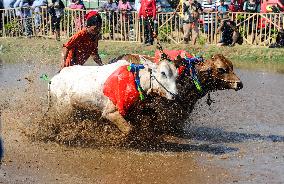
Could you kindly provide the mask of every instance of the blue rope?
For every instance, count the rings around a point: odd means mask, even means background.
[[[140,70],[145,68],[143,64],[135,64],[131,63],[127,68],[128,71],[134,73],[135,75],[135,79],[136,89],[138,90],[140,99],[143,100],[144,100],[145,97],[144,96],[142,92],[143,90],[140,84],[140,80],[139,73]]]
[[[199,92],[202,92],[202,88],[199,80],[198,79],[196,70],[195,65],[196,64],[202,62],[204,62],[204,59],[201,57],[195,57],[191,58],[185,58],[186,64],[186,69],[187,71],[185,72],[190,72],[191,76],[191,78],[193,81],[195,85],[195,86]]]

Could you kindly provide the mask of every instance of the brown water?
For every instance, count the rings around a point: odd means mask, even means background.
[[[211,94],[215,102],[209,107],[205,102],[206,98],[199,101],[188,121],[188,126],[184,128],[185,134],[178,140],[174,139],[169,143],[160,146],[160,149],[152,149],[100,148],[67,147],[62,145],[29,140],[24,134],[33,128],[33,120],[41,115],[42,109],[37,108],[46,103],[46,82],[39,80],[39,76],[43,73],[54,75],[56,71],[55,67],[30,63],[28,64],[13,64],[0,66],[0,103],[2,130],[2,136],[4,143],[4,158],[0,173],[0,183],[146,183],[283,183],[284,157],[284,75],[275,73],[255,72],[242,70],[237,72],[244,84],[244,88],[240,91],[219,91]]]

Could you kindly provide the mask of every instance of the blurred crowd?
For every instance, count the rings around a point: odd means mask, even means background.
[[[135,0],[135,2],[127,0],[108,0],[99,7],[99,11],[104,12],[107,18],[110,32],[110,39],[113,39],[115,31],[115,27],[121,22],[125,23],[118,29],[128,30],[130,33],[133,28],[133,11],[137,11],[140,24],[144,24],[144,43],[147,45],[152,45],[155,37],[158,33],[157,23],[162,20],[158,20],[157,13],[162,12],[173,12],[173,14],[181,12],[182,21],[180,26],[182,30],[184,42],[186,45],[190,42],[195,45],[200,31],[204,32],[207,36],[208,41],[211,42],[214,40],[214,35],[221,32],[221,38],[219,41],[218,45],[228,45],[232,46],[236,43],[242,44],[242,39],[235,22],[235,17],[228,14],[230,12],[236,12],[259,13],[261,9],[260,0],[233,0],[229,1],[221,0],[184,0],[179,5],[177,1],[157,0]],[[26,36],[33,35],[31,16],[34,14],[33,24],[36,32],[39,31],[41,24],[41,17],[40,13],[43,6],[47,7],[48,12],[51,17],[51,25],[52,32],[56,35],[56,39],[60,40],[60,22],[64,12],[65,4],[60,0],[51,0],[51,4],[45,0],[16,0],[13,6],[14,8],[18,8],[17,15],[23,19],[24,33]],[[82,0],[71,0],[67,3],[69,9],[81,10],[85,10],[86,8]],[[83,26],[82,15],[79,19],[75,18],[76,23],[79,31]],[[254,34],[254,30],[252,30],[252,24],[256,24],[256,19],[249,22],[249,34]],[[123,35],[125,40],[128,40],[129,33]]]
[[[203,0],[199,1],[193,0],[183,0],[181,6],[173,7],[166,1],[160,0],[154,1],[154,0],[136,0],[133,5],[127,0],[120,0],[117,2],[113,0],[110,0],[101,6],[100,10],[106,12],[111,12],[108,17],[111,24],[117,24],[115,16],[115,12],[137,11],[140,19],[142,17],[144,25],[145,44],[149,45],[153,45],[153,39],[149,32],[157,27],[155,24],[158,21],[156,16],[157,12],[182,12],[182,30],[184,37],[184,43],[189,43],[190,39],[194,45],[199,35],[200,24],[202,24],[203,29],[202,31],[208,35],[209,42],[214,39],[215,30],[222,33],[222,37],[219,42],[219,45],[230,45],[232,46],[236,43],[243,43],[234,21],[228,16],[228,12],[237,12],[260,13],[260,3],[256,0],[233,0],[229,3],[224,0]],[[145,1],[148,5],[151,1],[154,3],[154,7],[145,6]],[[147,10],[146,12],[151,12],[151,16],[146,16],[144,5]],[[111,30],[111,37],[113,37],[113,30]]]

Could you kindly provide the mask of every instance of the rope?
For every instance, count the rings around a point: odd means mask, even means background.
[[[146,99],[145,98],[143,94],[143,90],[141,86],[140,81],[139,72],[140,70],[145,68],[143,64],[135,64],[131,63],[127,68],[128,71],[134,73],[135,75],[135,81],[137,89],[139,93],[140,99],[142,100]],[[149,69],[150,77],[150,89],[152,89],[152,79],[156,80],[159,85],[167,92],[171,94],[173,97],[177,98],[177,95],[168,90],[153,74],[152,69]]]
[[[170,58],[168,56],[163,50],[163,48],[161,44],[160,45],[160,41],[157,34],[156,34],[152,25],[153,21],[152,18],[147,17],[147,19],[149,22],[150,28],[154,39],[155,37],[157,41],[157,47],[156,47],[161,53],[161,58],[162,60],[165,59],[171,62]]]
[[[127,68],[128,71],[134,73],[135,77],[135,81],[136,87],[139,93],[139,96],[141,100],[144,100],[145,98],[143,94],[143,90],[141,86],[140,81],[139,72],[140,70],[145,68],[143,64],[135,64],[131,63]]]
[[[150,82],[152,78],[155,79],[158,84],[165,90],[166,90],[166,92],[170,93],[173,97],[177,98],[179,96],[175,94],[168,90],[154,75],[151,75]]]
[[[193,81],[197,90],[201,93],[202,91],[202,89],[200,81],[198,79],[197,73],[196,71],[195,64],[205,61],[204,60],[202,57],[195,57],[193,58],[185,58],[186,63],[185,63],[187,68],[190,72],[191,76],[191,78]]]

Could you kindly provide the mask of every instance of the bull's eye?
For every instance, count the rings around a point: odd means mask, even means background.
[[[167,77],[165,72],[161,72],[161,74],[164,78],[168,78]]]
[[[218,73],[220,74],[224,74],[228,72],[223,68],[218,68]]]

